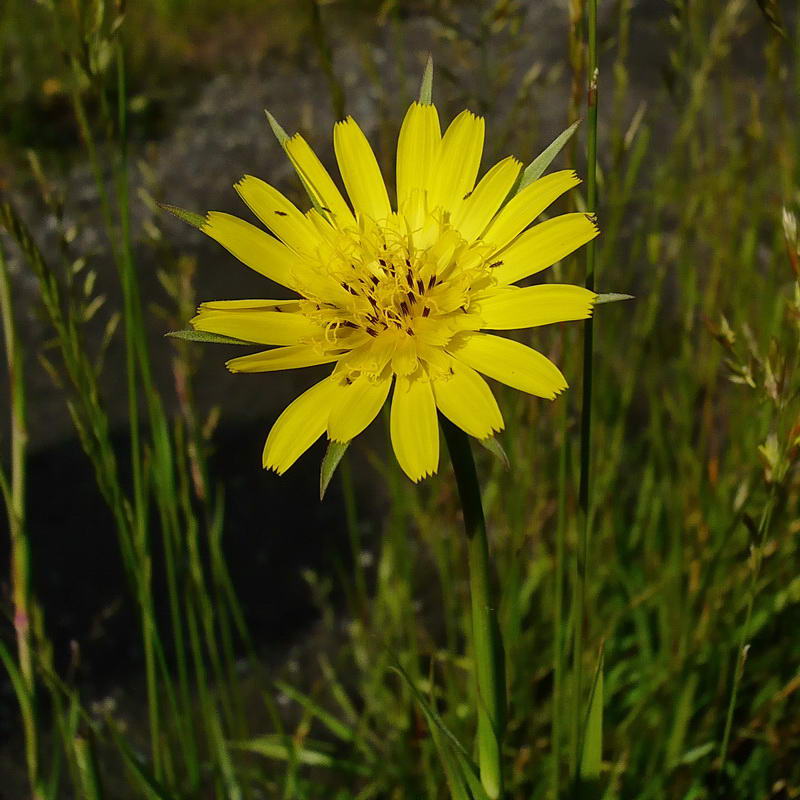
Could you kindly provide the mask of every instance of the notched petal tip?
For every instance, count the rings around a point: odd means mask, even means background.
[[[597,219],[596,213],[592,212],[584,213],[585,218],[591,223],[594,228],[595,232],[595,236],[600,234],[600,230],[599,225]]]
[[[241,194],[241,191],[244,186],[251,181],[259,179],[255,178],[256,177],[246,173],[244,173],[234,182],[233,186],[236,191]]]
[[[415,484],[419,484],[424,480],[436,474],[437,470],[430,470],[432,471],[427,471],[415,477],[410,475],[406,473],[407,477]]]

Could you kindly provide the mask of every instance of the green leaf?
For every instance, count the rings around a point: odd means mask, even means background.
[[[429,55],[427,60],[422,79],[419,94],[419,104],[424,105],[432,105],[433,62],[432,56]]]
[[[635,299],[633,295],[618,293],[599,293],[595,304],[597,305]]]
[[[601,648],[591,692],[588,712],[584,731],[579,773],[580,783],[589,784],[596,784],[600,776],[602,748],[604,689],[603,673],[604,663],[604,650]]]
[[[446,727],[438,714],[417,688],[406,671],[396,659],[394,664],[391,668],[401,676],[411,691],[426,718],[435,745],[448,781],[452,800],[490,800],[478,776],[478,768],[468,755],[464,747],[450,730]]]
[[[290,138],[286,132],[269,111],[265,109],[266,116],[271,129],[281,146],[284,146],[285,142]]]
[[[675,706],[671,733],[667,742],[665,756],[666,765],[668,769],[673,769],[680,763],[684,749],[688,727],[694,708],[694,701],[698,680],[697,674],[691,673],[685,683]]]
[[[177,800],[155,778],[145,767],[141,760],[133,752],[129,746],[114,728],[110,726],[111,733],[117,747],[136,784],[142,789],[149,800]]]
[[[78,736],[73,739],[73,751],[81,786],[82,796],[87,800],[102,800],[103,795],[95,749],[92,741],[86,737]]]
[[[190,225],[199,229],[203,227],[207,220],[205,215],[200,214],[186,210],[174,205],[160,202],[156,203],[161,209],[166,211]]]
[[[327,489],[340,462],[350,443],[348,442],[338,442],[330,441],[325,455],[321,463],[320,482],[320,502],[324,499]]]
[[[536,180],[542,175],[573,135],[580,124],[581,120],[577,120],[557,137],[539,156],[526,167],[516,188],[514,194],[518,193],[527,186]]]
[[[314,744],[314,746],[296,746],[286,737],[278,735],[265,735],[247,740],[229,742],[228,747],[258,754],[270,758],[289,761],[295,761],[308,766],[314,766],[335,769],[365,775],[371,774],[371,770],[364,765],[337,758],[323,750],[323,743],[313,743],[306,739],[306,745]]]
[[[328,730],[341,740],[349,742],[355,740],[355,733],[352,728],[343,723],[316,703],[313,699],[283,681],[276,681],[275,685],[281,692],[298,703],[321,722]]]
[[[229,344],[253,346],[258,344],[256,343],[234,338],[219,334],[191,329],[182,330],[167,332],[165,336],[189,341],[211,343]]]
[[[500,461],[506,471],[510,469],[510,461],[506,452],[502,445],[497,439],[498,438],[492,436],[485,439],[478,440],[481,446],[483,447]]]

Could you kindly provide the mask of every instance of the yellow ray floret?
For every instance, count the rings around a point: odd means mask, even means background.
[[[269,347],[226,362],[232,372],[263,372],[333,364],[332,372],[294,400],[273,425],[264,448],[264,466],[282,474],[323,434],[335,442],[349,442],[367,428],[389,400],[391,441],[399,466],[415,482],[437,471],[439,456],[439,413],[478,440],[504,430],[503,415],[485,378],[551,400],[568,386],[565,377],[545,355],[518,341],[484,332],[527,328],[590,317],[597,295],[579,286],[555,284],[520,287],[512,285],[556,263],[598,235],[592,216],[570,212],[527,227],[580,180],[572,170],[550,173],[516,191],[523,163],[512,156],[499,161],[478,180],[485,133],[484,119],[466,111],[457,116],[442,134],[437,110],[430,104],[412,103],[398,136],[396,159],[396,203],[393,207],[373,149],[357,123],[350,117],[334,125],[334,149],[347,199],[304,139],[298,135],[283,140],[283,146],[314,206],[305,213],[274,187],[250,175],[235,184],[242,199],[270,233],[230,215],[211,211],[201,228],[246,265],[294,293],[293,299],[216,301],[202,304],[191,324],[197,329]]]

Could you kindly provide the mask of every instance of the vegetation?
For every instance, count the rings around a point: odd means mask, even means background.
[[[543,63],[536,53],[538,16],[525,3],[297,3],[273,26],[272,5],[148,0],[126,9],[112,0],[10,1],[0,11],[0,116],[10,121],[0,144],[9,165],[0,217],[0,295],[10,403],[0,487],[5,499],[12,557],[0,652],[19,713],[19,750],[32,798],[479,798],[479,789],[454,790],[452,759],[471,759],[479,708],[472,677],[467,546],[453,473],[445,469],[419,487],[408,482],[383,450],[359,443],[388,499],[388,518],[373,521],[347,458],[333,479],[343,486],[353,565],[336,576],[307,575],[320,616],[310,665],[300,671],[264,660],[257,631],[248,630],[224,553],[224,475],[208,468],[214,445],[212,412],[195,401],[196,344],[171,339],[173,383],[157,378],[148,330],[182,328],[196,305],[190,265],[166,247],[159,229],[133,230],[132,208],[153,199],[130,189],[139,144],[159,130],[141,111],[157,99],[165,108],[191,94],[158,94],[190,53],[238,18],[269,53],[313,55],[335,115],[360,98],[343,77],[336,48],[348,46],[377,101],[376,147],[390,163],[401,107],[415,96],[425,55],[406,31],[410,16],[429,25],[442,104],[487,113],[489,163],[511,150],[527,160],[544,148],[541,101],[560,85],[559,63]],[[800,798],[800,576],[797,451],[800,441],[800,264],[797,94],[800,87],[800,14],[772,0],[670,0],[651,22],[668,61],[641,98],[637,70],[654,69],[635,34],[650,3],[602,4],[599,32],[587,23],[591,4],[572,0],[554,26],[562,32],[571,87],[561,95],[560,129],[584,114],[594,53],[599,59],[596,209],[602,233],[588,267],[600,292],[630,292],[636,299],[597,307],[591,361],[584,359],[581,325],[536,332],[537,347],[554,354],[574,387],[552,404],[501,391],[508,467],[490,452],[476,452],[496,581],[509,702],[504,752],[508,798]],[[47,498],[48,487],[27,480],[31,369],[42,362],[58,386],[111,518],[128,591],[136,606],[147,706],[142,721],[87,702],[87,691],[53,655],[46,608],[35,595],[27,510]],[[120,306],[97,293],[94,257],[65,219],[60,168],[85,158],[97,184],[97,206],[118,277]],[[110,372],[127,386],[130,449],[121,450],[111,431],[102,378]],[[49,335],[46,347],[25,339],[18,278],[34,278]],[[169,320],[154,319],[140,288],[145,251],[158,252]],[[583,155],[595,126],[585,124],[559,157],[587,176],[596,166]],[[194,90],[228,63],[211,46],[195,61]],[[550,279],[583,283],[588,265],[580,253],[556,266]],[[46,238],[21,190],[36,195],[58,235]],[[379,526],[377,564],[369,569],[362,539],[367,525]],[[395,58],[385,75],[370,44],[379,39]],[[578,189],[568,201],[574,209],[591,209],[593,196]],[[154,564],[163,564],[166,597],[155,592]],[[40,132],[51,119],[65,137]],[[118,342],[123,362],[103,358]],[[580,391],[591,363],[591,392]]]

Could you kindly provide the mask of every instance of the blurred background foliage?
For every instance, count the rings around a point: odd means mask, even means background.
[[[413,488],[387,457],[383,422],[355,445],[324,503],[316,505],[319,448],[282,479],[259,471],[263,435],[305,375],[230,376],[221,365],[229,350],[164,340],[163,332],[184,326],[198,300],[271,293],[196,231],[163,218],[155,201],[241,212],[229,187],[244,170],[268,179],[300,203],[304,199],[262,117],[266,105],[289,131],[303,130],[330,164],[330,124],[345,112],[358,116],[390,177],[397,130],[429,51],[437,64],[433,95],[445,119],[465,105],[488,116],[486,165],[511,152],[528,161],[586,108],[585,4],[577,0],[263,2],[202,0],[6,0],[0,8],[0,190],[0,292],[8,379],[4,386],[2,487],[8,511],[0,652],[7,674],[0,693],[0,791],[13,798],[444,798],[448,793],[429,728],[410,688],[390,669],[397,661],[462,742],[474,735],[475,705],[464,648],[468,602],[457,498],[449,469]],[[599,795],[608,798],[792,798],[800,796],[800,604],[798,496],[798,117],[800,13],[790,0],[611,0],[600,3],[599,288],[637,296],[597,310],[591,540],[584,574],[578,560],[577,484],[582,332],[576,324],[535,333],[535,345],[556,358],[574,388],[552,404],[500,391],[510,468],[478,453],[497,573],[511,700],[507,753],[510,798],[569,798],[588,697],[572,692],[576,662],[590,676],[604,647],[604,731]],[[552,269],[546,280],[583,281],[580,253]],[[556,162],[585,172],[583,131]],[[584,208],[580,188],[559,209]],[[581,653],[570,652],[576,625],[583,631]]]

